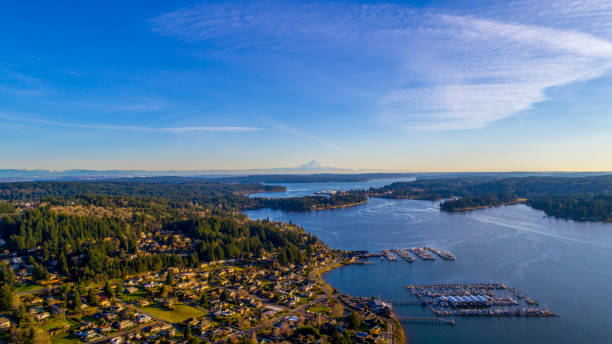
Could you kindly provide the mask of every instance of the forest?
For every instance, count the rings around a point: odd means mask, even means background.
[[[166,204],[165,208],[154,200],[150,200],[151,207],[146,207],[147,201],[142,199],[135,203],[128,200],[121,205],[117,197],[104,202],[109,206],[122,206],[128,213],[124,216],[108,216],[96,214],[96,207],[87,215],[66,214],[47,205],[0,218],[0,233],[10,251],[19,253],[38,252],[32,262],[41,280],[48,278],[49,274],[45,267],[54,266],[57,275],[79,281],[117,277],[134,273],[159,270],[173,266],[195,266],[200,263],[233,258],[260,258],[270,253],[280,264],[301,263],[306,255],[313,252],[315,246],[320,245],[319,240],[295,226],[288,229],[281,224],[268,221],[253,221],[239,213],[219,210],[209,211],[197,206],[182,204],[178,211],[175,204]],[[139,256],[139,240],[147,233],[177,232],[193,240],[194,246],[186,251],[157,253],[150,252]],[[105,197],[100,196],[78,204],[101,204]]]
[[[243,195],[252,193],[285,191],[286,187],[275,185],[266,185],[255,183],[223,183],[210,181],[199,178],[168,177],[160,178],[145,178],[108,181],[45,182],[24,182],[0,183],[0,199],[7,199],[21,201],[34,201],[46,198],[67,198],[80,195],[94,195],[117,196],[162,198],[181,201],[204,201],[213,200],[220,195]]]
[[[612,175],[602,175],[600,176],[570,177],[525,177],[497,178],[490,176],[482,176],[459,178],[440,178],[424,179],[408,182],[395,183],[379,188],[369,190],[369,197],[380,197],[404,199],[438,200],[448,199],[441,204],[441,210],[456,211],[514,203],[519,198],[527,198],[527,204],[533,208],[545,211],[547,215],[555,217],[580,221],[606,221],[612,218]]]
[[[528,199],[527,204],[536,209],[544,211],[547,215],[559,218],[570,219],[578,221],[612,221],[612,195],[608,194],[604,195],[590,195],[581,194],[577,195],[563,195],[541,196]]]
[[[274,199],[249,197],[248,193],[277,192],[286,190],[285,186],[275,185],[266,185],[255,183],[226,183],[207,181],[203,181],[199,178],[177,177],[161,177],[159,178],[148,178],[108,181],[52,182],[30,182],[0,183],[0,200],[27,201],[51,201],[55,202],[59,200],[72,201],[87,197],[104,196],[127,197],[134,199],[141,198],[150,198],[161,199],[171,202],[184,202],[202,205],[207,207],[227,210],[238,209],[244,210],[251,209],[269,208],[288,211],[306,211],[316,209],[336,208],[366,202],[367,196],[360,194],[347,194],[328,196],[312,196]],[[103,198],[106,202],[109,198]]]
[[[464,197],[447,200],[440,205],[440,209],[444,211],[461,211],[489,207],[499,206],[513,204],[517,203],[518,199],[514,194],[488,194],[483,196],[473,197]]]

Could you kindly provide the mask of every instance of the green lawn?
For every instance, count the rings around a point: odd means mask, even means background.
[[[51,343],[54,344],[69,344],[80,343],[80,341],[78,337],[74,336],[69,333],[60,333],[58,334],[50,337],[51,339]]]
[[[145,291],[139,290],[139,291],[132,294],[123,294],[119,297],[126,302],[131,302],[143,299],[147,296],[147,293]]]
[[[197,318],[203,316],[205,313],[195,308],[181,303],[177,303],[174,310],[168,309],[162,306],[155,305],[141,308],[145,311],[155,316],[172,323],[179,323],[184,321],[190,318]]]
[[[67,324],[71,326],[76,324],[74,322],[69,320],[69,319],[64,320],[63,318],[59,317],[55,318],[52,318],[39,327],[45,331],[47,331],[51,329],[58,328],[62,329],[65,324]]]
[[[329,314],[330,310],[329,307],[323,306],[314,306],[310,308],[309,311],[316,313]]]
[[[23,293],[27,292],[41,290],[45,287],[37,284],[24,283],[20,283],[15,286],[15,293],[20,294],[18,293]]]
[[[65,319],[65,320],[61,317],[56,317],[58,318],[53,318],[45,322],[41,327],[42,330],[47,331],[51,329],[58,328],[62,329],[65,324],[68,324],[71,328],[77,326],[75,322],[69,319]],[[70,335],[69,331],[65,332],[62,330],[56,335],[51,337],[51,342],[54,344],[59,344],[74,343],[78,342],[78,338]]]

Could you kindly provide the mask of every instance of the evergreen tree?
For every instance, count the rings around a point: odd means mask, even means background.
[[[169,270],[166,275],[166,279],[165,284],[170,286],[174,285],[174,275],[172,271],[170,270]]]
[[[288,264],[288,258],[284,249],[282,249],[278,257],[278,263],[283,266]]]
[[[104,290],[105,295],[109,298],[109,299],[114,297],[115,295],[114,291],[110,283],[111,282],[107,280],[105,283]]]
[[[210,306],[208,295],[205,293],[203,293],[199,301],[200,306],[207,308]]]
[[[10,311],[13,309],[15,301],[15,296],[12,288],[8,285],[2,285],[0,288],[0,310],[5,311]]]
[[[87,303],[90,305],[95,306],[99,305],[99,298],[94,288],[90,288],[88,291],[87,298]]]
[[[50,275],[50,274],[46,268],[39,264],[35,262],[34,261],[32,275],[32,279],[35,281],[43,281],[48,279]]]
[[[72,308],[76,310],[79,310],[82,304],[81,297],[81,295],[77,289],[75,288],[73,292],[72,303]]]
[[[68,274],[69,270],[69,269],[66,257],[63,252],[59,254],[58,261],[58,270],[61,274],[66,275]]]
[[[350,328],[355,330],[359,330],[359,326],[360,327],[363,320],[363,318],[358,313],[354,312],[352,312],[349,316],[348,323]]]
[[[8,262],[4,262],[0,267],[0,281],[5,284],[10,286],[14,286],[16,279],[15,273],[14,272],[12,268]]]

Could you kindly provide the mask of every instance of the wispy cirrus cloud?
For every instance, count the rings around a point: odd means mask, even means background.
[[[8,68],[0,67],[0,95],[4,94],[12,96],[38,96],[44,93],[45,86],[42,79],[29,75]]]
[[[53,126],[70,128],[91,129],[111,130],[130,131],[157,132],[183,133],[188,132],[213,132],[236,133],[241,133],[261,130],[263,128],[246,126],[186,126],[164,127],[141,126],[131,125],[118,125],[96,124],[79,123],[65,122],[47,119],[43,117],[19,114],[1,114],[0,119],[14,123],[29,124],[38,124],[48,126]]]
[[[285,124],[270,120],[266,120],[265,123],[270,127],[279,131],[315,142],[341,152],[348,152],[345,148],[337,144],[331,140],[299,130]]]
[[[547,92],[552,88],[603,76],[612,69],[612,25],[608,32],[600,24],[608,22],[612,9],[608,2],[591,0],[585,2],[561,1],[519,1],[486,10],[447,13],[382,3],[371,5],[332,3],[291,4],[284,2],[233,2],[200,5],[177,10],[152,19],[153,30],[161,35],[174,37],[187,42],[211,45],[232,51],[248,47],[262,52],[273,51],[279,56],[301,50],[318,50],[327,55],[344,54],[347,46],[351,46],[355,59],[365,56],[354,66],[353,73],[361,73],[368,64],[380,71],[379,76],[388,87],[364,91],[378,95],[373,104],[373,117],[393,127],[426,130],[449,130],[482,128],[495,121],[514,116],[549,98]]]
[[[510,24],[474,18],[444,15],[439,17],[454,41],[444,45],[458,54],[453,59],[436,61],[442,66],[454,64],[445,69],[447,73],[440,78],[447,78],[445,83],[415,88],[395,89],[381,99],[382,119],[389,122],[404,122],[408,128],[437,130],[444,129],[468,129],[481,128],[494,121],[510,117],[533,107],[533,105],[548,99],[546,91],[551,88],[600,77],[612,68],[612,42],[583,33],[528,25]]]

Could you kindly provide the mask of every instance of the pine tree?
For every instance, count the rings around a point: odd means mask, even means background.
[[[75,288],[73,292],[72,304],[72,308],[76,310],[79,310],[81,306],[82,302],[81,299],[81,295],[77,289]]]
[[[94,288],[90,288],[88,291],[87,300],[87,302],[89,305],[96,306],[99,304],[99,298]]]
[[[115,295],[114,291],[110,283],[111,282],[107,280],[105,283],[104,290],[105,295],[109,298],[109,299],[114,297]]]
[[[0,281],[5,284],[11,286],[15,285],[16,278],[15,274],[12,268],[8,263],[9,262],[6,262],[1,265],[0,270]]]
[[[66,257],[63,252],[59,254],[58,261],[58,270],[61,274],[66,275],[67,275],[69,270],[67,261]]]
[[[4,285],[0,287],[0,310],[7,311],[8,311],[12,310],[14,306],[15,298],[13,290],[9,285]]]

